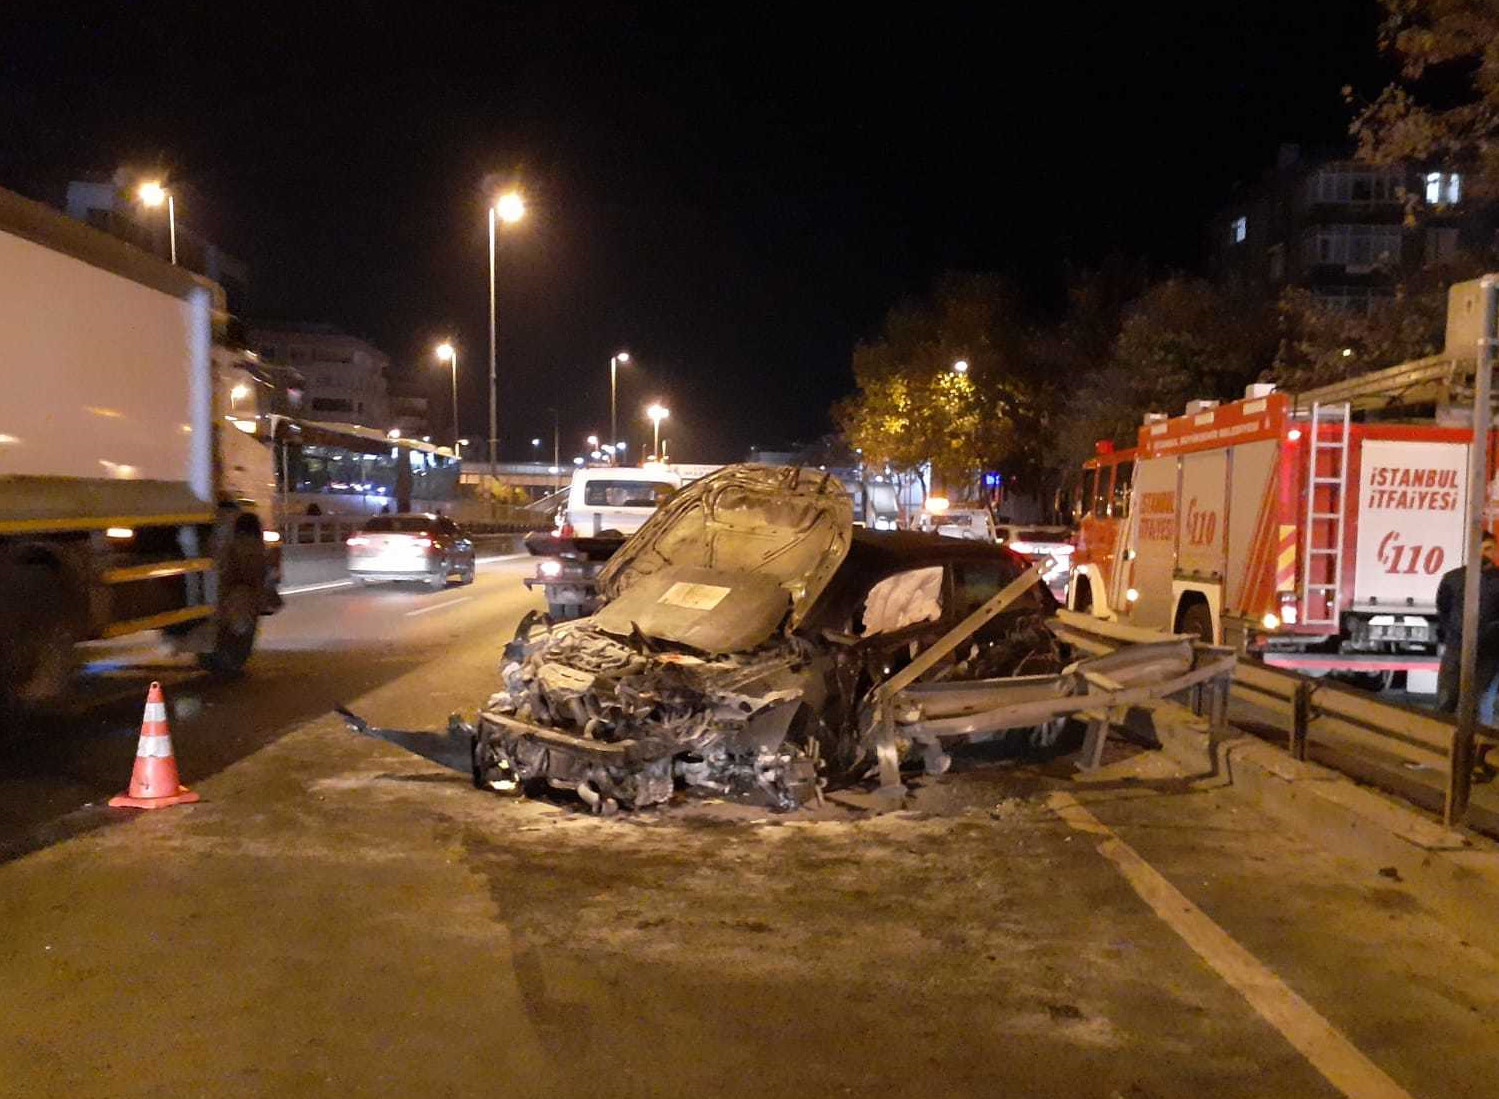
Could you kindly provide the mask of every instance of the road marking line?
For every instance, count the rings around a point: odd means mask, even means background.
[[[457,598],[440,603],[405,612],[405,616],[409,617],[421,615],[470,601],[472,596],[462,596]]]
[[[1357,1048],[1323,1016],[1188,899],[1106,825],[1068,793],[1057,791],[1048,796],[1048,806],[1077,832],[1102,837],[1097,850],[1114,863],[1134,890],[1221,978],[1243,996],[1254,1010],[1288,1040],[1333,1086],[1352,1099],[1409,1099],[1413,1098]]]
[[[346,587],[353,586],[353,580],[346,580],[318,583],[280,589],[280,593],[283,597],[287,596]]]
[[[346,579],[335,581],[309,584],[280,589],[280,593],[283,597],[301,594],[353,586],[353,580]],[[522,553],[479,558],[475,558],[475,565],[504,562],[524,559],[533,556],[528,553]]]

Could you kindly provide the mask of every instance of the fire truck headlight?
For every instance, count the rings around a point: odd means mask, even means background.
[[[1134,549],[1130,549],[1125,552],[1125,561],[1133,561],[1136,557],[1136,552]]]
[[[1272,612],[1267,612],[1261,619],[1262,626],[1267,630],[1275,630],[1279,628],[1281,624],[1281,618]]]
[[[1139,591],[1132,587],[1127,590],[1125,595],[1126,601],[1132,604],[1138,601],[1139,597]]]

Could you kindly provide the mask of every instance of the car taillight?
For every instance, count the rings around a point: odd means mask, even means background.
[[[348,538],[346,544],[351,547],[357,547],[369,545],[369,539],[362,536],[355,536]]]

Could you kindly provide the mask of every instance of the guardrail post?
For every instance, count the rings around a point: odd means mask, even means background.
[[[1293,697],[1293,717],[1288,748],[1290,753],[1294,759],[1304,761],[1306,757],[1306,747],[1310,718],[1312,685],[1303,679],[1297,682]]]

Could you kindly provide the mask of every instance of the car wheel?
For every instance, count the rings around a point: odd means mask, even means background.
[[[439,569],[428,577],[426,583],[430,590],[437,591],[441,591],[447,586],[449,573],[445,562]]]

